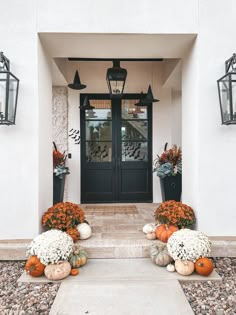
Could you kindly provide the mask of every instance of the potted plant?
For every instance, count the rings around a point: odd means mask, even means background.
[[[167,142],[163,153],[154,160],[153,170],[160,178],[161,189],[162,197],[163,201],[171,200],[180,201],[181,197],[182,187],[182,153],[181,148],[174,144],[171,149],[167,150]]]
[[[58,150],[56,145],[54,141],[53,143],[54,147],[53,154],[53,204],[60,203],[58,202],[63,202],[64,193],[65,181],[65,175],[69,174],[69,168],[65,166],[67,156],[59,151]]]

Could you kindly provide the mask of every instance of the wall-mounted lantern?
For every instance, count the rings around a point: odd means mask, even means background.
[[[113,67],[107,69],[107,73],[106,77],[110,95],[111,98],[122,98],[124,88],[127,75],[127,70],[120,67],[120,61],[116,60],[114,60],[113,63]]]
[[[10,60],[4,56],[3,52],[0,52],[0,125],[13,125],[15,124],[17,104],[18,93],[19,83],[19,79],[14,76],[10,71]]]
[[[218,80],[217,79],[219,97],[220,105],[221,112],[222,124],[228,125],[232,124],[236,124],[236,54],[233,54],[233,56],[227,60],[225,62],[225,75]]]

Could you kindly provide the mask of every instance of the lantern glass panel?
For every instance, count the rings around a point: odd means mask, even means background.
[[[232,119],[236,121],[236,74],[231,74],[232,90]]]
[[[9,84],[9,90],[8,107],[8,120],[14,123],[15,117],[16,104],[17,90],[18,86],[18,82],[10,73]]]
[[[0,73],[0,120],[6,119],[5,118],[5,113],[6,97],[6,92],[7,74],[5,73]]]
[[[124,81],[119,81],[115,80],[115,81],[112,80],[110,81],[111,91],[113,95],[118,95],[122,94],[123,91],[123,87]]]
[[[222,118],[223,122],[226,122],[230,120],[230,95],[229,91],[230,81],[230,76],[227,75],[219,81],[220,95],[221,102]]]

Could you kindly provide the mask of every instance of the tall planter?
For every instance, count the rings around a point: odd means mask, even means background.
[[[61,174],[62,178],[53,174],[53,205],[60,202],[63,202],[64,192],[65,184],[65,180],[66,174]]]
[[[160,177],[161,189],[161,190],[163,202],[169,200],[181,201],[182,185],[182,175],[180,174],[175,175],[177,176],[166,176],[166,177],[162,179]]]

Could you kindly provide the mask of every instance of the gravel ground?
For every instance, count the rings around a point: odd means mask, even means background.
[[[0,315],[35,315],[40,314],[45,315],[49,314],[50,309],[59,288],[59,284],[39,284],[21,283],[17,283],[17,281],[21,275],[24,269],[25,262],[6,262],[0,261]]]
[[[24,268],[24,262],[0,262],[0,315],[35,315],[40,314],[45,315],[49,314],[50,309],[59,288],[59,284],[41,284],[17,283],[18,278],[21,276]],[[196,315],[236,315],[236,258],[215,258],[213,259],[216,270],[222,277],[222,282],[207,281],[186,283],[181,283],[183,289],[193,310]]]
[[[189,302],[193,310],[195,315],[236,315],[236,258],[213,258],[215,269],[222,278],[222,282],[206,281],[201,282],[181,283],[182,287]]]

